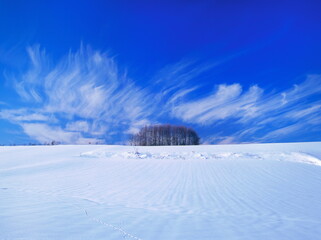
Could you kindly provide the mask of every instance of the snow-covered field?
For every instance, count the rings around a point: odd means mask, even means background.
[[[0,239],[167,239],[245,239],[316,240],[321,238],[321,143],[294,143],[290,144],[269,144],[166,147],[94,146],[62,146],[0,147]]]

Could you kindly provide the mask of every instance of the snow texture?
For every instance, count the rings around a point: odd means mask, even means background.
[[[185,239],[244,239],[248,240],[267,239],[300,239],[314,240],[321,239],[321,143],[310,143],[227,145],[212,145],[169,147],[92,146],[60,146],[0,147],[0,239]]]

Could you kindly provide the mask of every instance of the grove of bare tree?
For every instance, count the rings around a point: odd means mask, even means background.
[[[153,146],[176,145],[199,145],[199,141],[200,139],[197,133],[193,129],[182,126],[175,126],[167,124],[168,125],[159,125],[145,126],[136,134],[130,137],[130,145],[143,146]]]

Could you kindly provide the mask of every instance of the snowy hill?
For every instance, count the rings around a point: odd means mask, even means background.
[[[266,144],[165,147],[97,146],[62,146],[0,147],[0,239],[167,239],[283,239],[321,239],[321,143],[290,143],[288,144]]]

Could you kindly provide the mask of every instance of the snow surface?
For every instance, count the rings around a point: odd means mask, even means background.
[[[316,240],[321,238],[321,142],[313,143],[266,144],[166,147],[94,146],[60,146],[0,147],[0,239],[236,239],[307,239]]]

